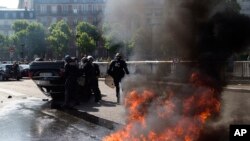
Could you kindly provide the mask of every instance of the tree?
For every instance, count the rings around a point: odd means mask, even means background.
[[[30,50],[30,57],[32,57],[34,55],[45,56],[46,49],[45,36],[45,30],[43,26],[41,25],[43,24],[37,23],[31,23],[27,28],[27,34],[26,36],[28,40],[27,40],[26,44],[27,46]]]
[[[9,54],[8,50],[9,48],[8,43],[9,39],[8,41],[8,36],[3,36],[5,35],[0,34],[0,60],[8,60],[5,58],[8,58]]]
[[[42,24],[35,22],[31,22],[31,23],[26,20],[15,21],[12,27],[15,33],[10,37],[10,44],[13,44],[11,45],[16,46],[16,53],[18,53],[23,60],[24,56],[28,57],[28,59],[33,59],[33,57],[35,54],[40,56],[44,56],[45,50],[45,30]]]
[[[84,52],[86,54],[90,53],[96,49],[97,42],[100,38],[100,34],[95,26],[90,24],[86,22],[80,22],[77,26],[76,43],[81,52]]]
[[[19,20],[15,22],[14,22],[12,26],[12,28],[14,31],[16,33],[20,31],[24,30],[29,26],[29,22],[26,20]]]
[[[64,21],[62,20],[50,26],[49,31],[50,32],[47,38],[47,40],[49,43],[50,48],[54,51],[56,58],[61,57],[62,57],[63,53],[65,53],[69,48],[69,44],[71,36],[72,38],[72,33],[70,29],[68,24]]]
[[[95,46],[95,42],[93,38],[89,36],[86,32],[84,32],[78,35],[79,36],[76,41],[78,48],[79,46],[80,51],[85,53],[86,54],[87,54],[93,51],[94,50],[96,45]]]
[[[20,30],[20,31],[13,33],[15,34],[11,36],[10,39],[13,45],[16,46],[16,52],[18,56],[19,54],[20,58],[22,58],[23,60],[24,56],[24,52],[28,51],[23,47],[25,47],[25,43],[27,38],[26,39],[27,35],[27,32],[25,28],[24,30]]]

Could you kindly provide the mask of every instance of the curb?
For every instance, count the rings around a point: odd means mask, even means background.
[[[70,109],[57,109],[63,112],[67,113],[76,117],[92,123],[106,128],[111,130],[115,130],[119,129],[119,127],[123,126],[122,124],[114,122],[114,121],[109,120],[102,118],[89,114],[90,113],[80,111],[74,108]]]
[[[250,93],[250,89],[237,88],[229,87],[225,87],[223,88],[226,92],[227,91],[239,92]]]

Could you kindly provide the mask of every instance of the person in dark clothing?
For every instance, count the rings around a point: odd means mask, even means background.
[[[87,85],[86,78],[85,66],[87,65],[88,61],[87,56],[84,56],[81,60],[80,64],[79,65],[80,76],[84,77],[85,79],[83,83],[85,83],[79,86],[80,99],[82,99],[84,101],[88,101],[90,98],[92,93],[90,87]]]
[[[77,97],[77,78],[79,73],[78,71],[78,67],[75,60],[73,59],[68,55],[66,55],[65,58],[65,68],[64,66],[65,71],[64,76],[65,74],[65,92],[64,103],[62,107],[65,108],[69,108],[73,106],[78,104]]]
[[[125,75],[125,73],[128,74],[129,74],[129,73],[126,62],[122,59],[122,57],[120,53],[117,53],[114,60],[112,60],[109,66],[107,73],[113,78],[116,89],[117,104],[118,103],[120,103],[120,83],[122,79]]]
[[[17,62],[14,62],[12,66],[12,69],[13,77],[17,79],[18,81],[20,76],[18,74],[19,70],[19,66]]]
[[[88,56],[87,58],[88,60],[85,66],[84,65],[84,70],[86,78],[86,87],[91,90],[94,94],[95,98],[95,102],[98,103],[100,102],[101,98],[101,94],[98,83],[98,77],[100,76],[100,72],[98,64],[93,63],[94,59],[92,56]]]

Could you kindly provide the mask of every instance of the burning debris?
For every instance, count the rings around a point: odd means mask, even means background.
[[[191,60],[195,63],[189,66],[188,73],[182,72],[188,75],[188,79],[186,84],[177,86],[169,85],[153,85],[149,82],[143,82],[137,81],[132,84],[126,86],[126,94],[124,99],[127,112],[127,121],[125,126],[118,131],[104,138],[105,141],[205,141],[209,138],[204,138],[210,135],[210,131],[214,133],[216,130],[209,126],[209,124],[219,118],[221,110],[221,92],[226,84],[223,74],[226,61],[233,53],[241,51],[249,45],[250,33],[250,20],[247,16],[236,13],[228,8],[223,0],[177,0],[161,0],[165,5],[164,10],[166,13],[163,18],[166,21],[158,27],[162,33],[157,34],[162,35],[158,39],[152,55],[156,56],[161,53],[162,57],[167,59],[170,56],[164,56],[164,49],[169,50],[170,46],[178,51],[178,56],[183,59]],[[137,48],[133,58],[141,57],[140,52]],[[162,77],[162,74],[152,74],[156,77]],[[126,14],[124,14],[122,20],[126,19]],[[134,2],[127,0],[126,4]],[[141,46],[141,50],[145,49]],[[222,140],[226,140],[224,136]],[[136,14],[141,13],[137,11]],[[124,2],[125,0],[119,0]]]
[[[200,74],[194,73],[190,79],[191,83],[190,88],[186,93],[185,90],[182,90],[177,93],[170,87],[166,87],[165,93],[160,93],[155,91],[151,89],[142,91],[132,90],[125,98],[125,106],[128,110],[127,124],[124,128],[117,132],[108,136],[103,140],[108,141],[137,141],[141,140],[150,141],[193,141],[198,139],[201,131],[204,129],[206,123],[209,119],[214,118],[219,114],[221,106],[220,101],[220,97],[218,97],[220,91],[211,87],[206,85],[201,78]]]

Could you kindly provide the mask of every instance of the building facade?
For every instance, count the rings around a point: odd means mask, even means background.
[[[28,9],[33,10],[34,9],[33,4],[33,0],[19,0],[18,7],[20,9]]]
[[[33,5],[34,9],[36,12],[37,21],[42,23],[45,27],[49,27],[51,24],[55,23],[60,20],[65,20],[73,29],[77,24],[78,22],[83,21],[87,22],[94,25],[98,26],[101,22],[103,16],[103,12],[105,7],[105,0],[33,0]]]
[[[36,18],[35,11],[31,10],[23,9],[11,9],[1,8],[0,11],[0,34],[8,36],[13,34],[14,31],[13,31],[11,27],[15,21],[20,20],[27,20],[31,22],[36,21]]]

